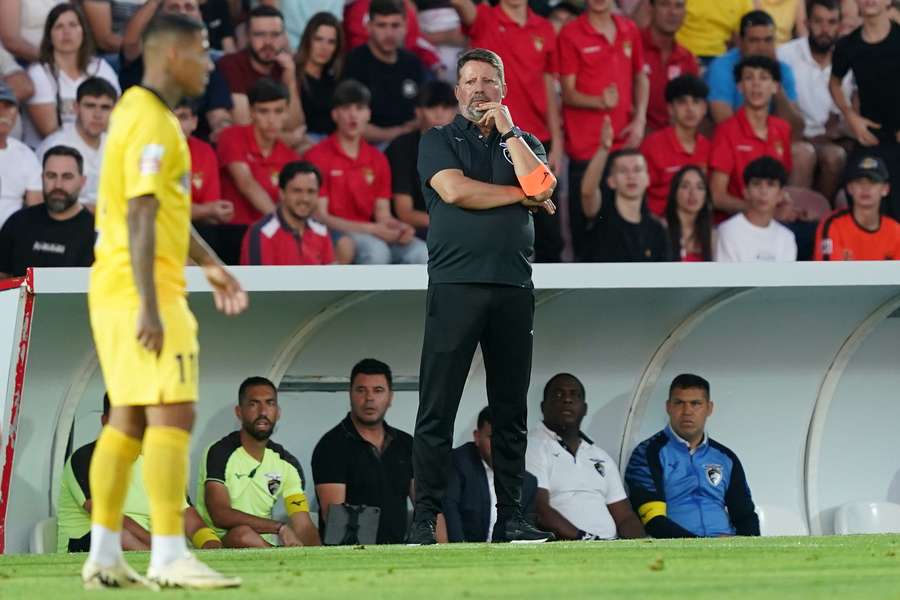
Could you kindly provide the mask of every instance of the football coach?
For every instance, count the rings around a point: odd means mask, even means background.
[[[455,90],[460,112],[450,125],[429,130],[420,141],[417,166],[430,219],[427,242],[429,253],[425,329],[419,376],[420,398],[413,447],[413,465],[415,481],[415,516],[406,541],[412,545],[435,543],[435,519],[441,508],[449,467],[455,417],[477,344],[481,345],[486,374],[488,402],[493,416],[492,453],[498,513],[492,541],[542,542],[554,536],[537,530],[522,517],[521,496],[526,445],[526,403],[532,364],[534,296],[529,259],[534,243],[533,210],[556,211],[550,199],[557,181],[547,166],[546,152],[536,137],[517,128],[507,107],[501,103],[507,91],[502,60],[486,49],[473,49],[460,56],[457,66],[458,83]]]

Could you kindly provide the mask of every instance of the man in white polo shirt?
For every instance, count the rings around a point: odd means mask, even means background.
[[[808,37],[797,38],[781,45],[776,51],[778,59],[790,66],[794,73],[797,83],[798,105],[804,120],[803,138],[812,143],[816,153],[812,167],[816,173],[808,173],[807,180],[812,183],[814,174],[815,188],[831,200],[838,191],[840,180],[847,158],[845,149],[835,141],[846,136],[846,128],[843,124],[840,113],[830,96],[828,86],[831,74],[832,56],[839,33],[841,18],[841,5],[839,0],[810,0],[807,5]],[[841,83],[846,97],[852,97],[852,75],[847,74]]]
[[[525,468],[537,478],[536,508],[538,525],[564,540],[585,540],[645,537],[645,530],[629,503],[615,460],[580,431],[580,426],[587,409],[584,386],[574,375],[562,373],[551,378],[546,385],[541,406],[544,422],[529,433]]]

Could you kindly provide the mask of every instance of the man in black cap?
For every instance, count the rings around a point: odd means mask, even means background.
[[[816,235],[815,260],[834,261],[863,260],[900,260],[900,224],[890,216],[881,214],[885,198],[890,195],[889,173],[884,161],[871,153],[862,155],[849,165],[846,176],[846,189],[850,199],[850,207],[827,216],[820,224]]]
[[[537,530],[522,517],[521,497],[526,441],[526,401],[532,358],[534,296],[529,258],[534,248],[534,228],[530,210],[556,211],[550,198],[557,182],[547,166],[545,150],[535,137],[515,127],[508,109],[501,103],[506,93],[502,60],[493,52],[475,48],[458,58],[456,95],[461,112],[450,125],[425,132],[420,144],[418,169],[430,218],[427,312],[420,370],[420,400],[413,446],[413,463],[415,478],[415,517],[407,538],[409,544],[435,544],[435,519],[441,509],[449,466],[454,420],[476,346],[481,345],[486,372],[488,401],[493,415],[492,453],[498,513],[493,541],[544,541],[554,536]]]

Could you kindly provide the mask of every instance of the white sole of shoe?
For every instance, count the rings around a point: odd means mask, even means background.
[[[241,578],[225,578],[221,579],[197,580],[189,582],[179,582],[161,579],[151,579],[150,581],[162,588],[193,589],[202,590],[219,589],[223,589],[240,587],[242,583]]]

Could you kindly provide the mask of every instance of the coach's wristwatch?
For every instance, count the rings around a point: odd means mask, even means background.
[[[523,138],[523,134],[522,130],[516,126],[513,126],[511,129],[501,136],[501,142],[504,142],[513,137]]]

